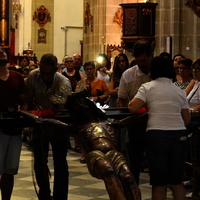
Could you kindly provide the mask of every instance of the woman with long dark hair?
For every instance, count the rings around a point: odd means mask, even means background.
[[[113,66],[113,72],[110,79],[108,86],[109,93],[110,97],[109,104],[110,107],[116,107],[116,103],[118,90],[119,84],[122,74],[125,70],[129,68],[129,63],[128,59],[126,55],[122,53],[123,54],[118,54],[115,58]]]

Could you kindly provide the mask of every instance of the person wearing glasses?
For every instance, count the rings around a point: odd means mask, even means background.
[[[198,59],[193,62],[191,67],[192,69],[192,75],[194,79],[195,80],[192,80],[185,90],[187,95],[188,103],[189,101],[190,108],[194,109],[194,111],[200,111],[200,104],[199,106],[200,100],[200,59]]]
[[[74,54],[73,56],[75,60],[74,65],[75,69],[80,71],[84,74],[85,78],[86,76],[84,69],[82,65],[82,58],[80,54]]]
[[[75,92],[76,87],[78,82],[85,79],[84,73],[79,70],[80,69],[75,69],[75,58],[72,56],[65,56],[63,59],[63,63],[65,64],[66,70],[61,74],[63,75],[69,79],[71,83],[72,88],[72,92]],[[72,135],[73,136],[75,145],[74,150],[79,153],[81,153],[81,148],[78,136],[76,132],[73,132]],[[72,148],[71,145],[72,144],[68,144],[69,148]]]
[[[113,74],[112,72],[111,77],[108,85],[108,89],[110,97],[109,102],[109,107],[117,107],[116,105],[118,89],[119,89],[119,83],[123,72],[127,70],[129,67],[129,62],[127,57],[126,54],[120,53],[122,54],[119,54],[115,57],[113,67]]]
[[[95,75],[95,66],[94,62],[90,61],[89,62],[85,62],[83,66],[86,73],[87,77],[84,81],[85,81],[87,92],[88,90],[88,98],[92,100],[97,103],[98,101],[102,106],[107,99],[108,97],[108,89],[106,83],[103,79],[97,78]]]
[[[77,69],[75,69],[75,60],[73,56],[68,56],[64,57],[63,61],[67,70],[62,73],[62,74],[70,80],[72,88],[73,93],[74,92],[78,81],[85,79],[85,77],[83,73]]]
[[[174,72],[174,76],[172,80],[173,80],[174,83],[175,81],[180,79],[180,76],[178,74],[179,61],[184,58],[185,58],[185,56],[181,54],[178,54],[174,55],[173,59],[172,62],[173,60]]]
[[[179,80],[178,80],[173,83],[182,89],[185,89],[193,78],[192,79],[192,75],[191,66],[193,61],[192,60],[187,58],[184,58],[179,61],[179,65],[180,66],[176,67],[178,77],[179,75]]]
[[[95,76],[95,66],[94,62],[90,61],[87,62],[85,62],[83,66],[86,74],[87,76],[84,81],[79,81],[77,85],[76,92],[79,92],[85,89],[86,91],[87,89],[88,97],[89,99],[95,103],[99,103],[104,106],[104,102],[108,99],[108,89],[106,83],[103,79],[100,79]],[[85,153],[82,149],[82,157],[80,160],[81,163],[85,163]]]
[[[199,171],[199,168],[200,162],[198,154],[199,150],[199,133],[200,121],[199,117],[200,107],[200,59],[196,59],[192,64],[192,73],[194,80],[192,80],[185,90],[187,95],[187,99],[190,107],[191,116],[192,116],[190,125],[188,127],[188,133],[193,133],[191,134],[190,135],[190,143],[191,161],[192,163],[195,162],[195,165],[193,165],[193,176],[193,182],[192,180],[193,188],[193,193],[188,194],[188,199],[189,197],[196,198],[194,197],[199,198],[200,191],[199,186],[200,174],[196,172]],[[186,181],[187,185],[189,182],[187,183]]]

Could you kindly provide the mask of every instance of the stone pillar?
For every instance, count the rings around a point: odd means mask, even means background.
[[[8,33],[9,28],[8,30],[9,18],[9,0],[0,0],[0,6],[1,4],[0,11],[0,45],[3,46],[8,46],[9,42],[8,41],[8,37],[9,31]]]

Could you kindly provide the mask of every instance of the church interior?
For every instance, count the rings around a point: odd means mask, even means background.
[[[16,65],[17,57],[26,53],[32,57],[37,57],[38,61],[43,54],[49,52],[55,54],[58,58],[60,63],[65,55],[82,54],[83,62],[96,59],[98,53],[104,53],[108,55],[112,61],[117,52],[123,51],[128,55],[131,60],[132,57],[131,51],[133,43],[139,39],[146,39],[150,41],[154,47],[154,55],[158,55],[162,52],[169,52],[172,57],[176,54],[180,53],[193,60],[198,58],[200,49],[199,45],[200,41],[199,30],[200,23],[199,16],[199,5],[198,1],[189,0],[185,1],[139,0],[90,0],[60,1],[30,0],[32,1],[20,0],[1,0],[1,14],[0,18],[1,24],[1,39],[0,44],[10,52],[10,57]],[[135,12],[129,12],[130,9]]]
[[[20,56],[26,56],[36,64],[44,53],[52,53],[58,58],[58,62],[62,63],[64,56],[71,56],[75,54],[80,54],[83,62],[96,60],[99,54],[106,54],[110,60],[112,64],[116,55],[123,53],[127,55],[130,62],[133,58],[132,53],[132,49],[135,42],[141,39],[144,39],[150,42],[154,50],[154,57],[163,52],[168,52],[172,57],[177,54],[182,54],[187,58],[194,60],[200,58],[200,1],[194,0],[175,0],[171,1],[155,0],[75,0],[71,1],[61,0],[0,0],[1,9],[0,12],[0,44],[6,51],[9,57],[9,61],[12,66],[18,65]],[[80,154],[69,149],[67,157],[69,166],[69,200],[98,200],[109,199],[104,183],[99,179],[92,177],[89,173],[86,165],[79,162]],[[32,150],[23,145],[20,161],[19,173],[15,178],[15,184],[13,192],[12,200],[37,200],[37,187],[34,176]],[[140,188],[143,200],[151,200],[151,188],[149,184],[149,179],[148,168],[144,167],[140,179]],[[167,200],[173,199],[170,189],[167,194]],[[188,188],[187,193],[189,194],[192,190]],[[54,165],[49,161],[51,167]]]

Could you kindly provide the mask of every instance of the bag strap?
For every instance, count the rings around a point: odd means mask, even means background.
[[[198,86],[194,92],[193,92],[192,96],[188,99],[188,104],[190,102],[192,98],[195,94],[197,91],[199,87],[199,84]]]

